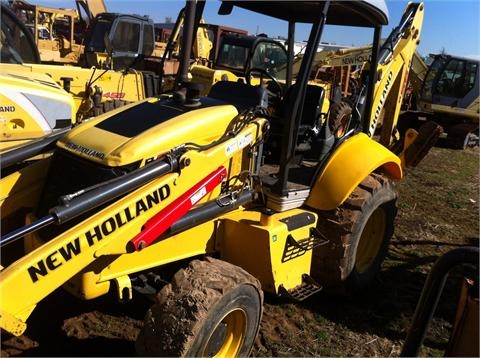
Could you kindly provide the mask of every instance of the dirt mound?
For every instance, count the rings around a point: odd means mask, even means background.
[[[68,337],[74,337],[78,339],[85,339],[93,337],[102,337],[112,339],[119,339],[129,341],[135,341],[139,331],[142,326],[142,321],[136,320],[129,317],[118,317],[110,315],[97,311],[89,312],[65,320],[62,329]]]

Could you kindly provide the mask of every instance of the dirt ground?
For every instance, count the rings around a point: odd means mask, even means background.
[[[345,298],[329,297],[321,292],[299,304],[266,297],[262,326],[252,353],[255,356],[333,356],[394,357],[399,355],[407,333],[425,280],[434,262],[443,254],[455,248],[467,245],[479,246],[479,148],[462,151],[434,148],[417,168],[408,172],[405,180],[397,186],[400,195],[396,228],[385,263],[373,289],[361,296]],[[86,302],[76,300],[60,289],[39,304],[29,319],[27,332],[21,337],[2,336],[1,356],[135,356],[134,341],[143,324],[142,319],[151,302],[141,298],[127,304],[119,304],[107,298]],[[450,275],[420,352],[421,356],[442,356],[450,334],[462,276],[472,274],[468,267],[456,269]]]

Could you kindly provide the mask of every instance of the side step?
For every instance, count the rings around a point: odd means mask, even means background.
[[[307,238],[299,241],[295,240],[291,234],[288,235],[287,238],[282,258],[282,263],[291,260],[304,254],[308,251],[318,246],[323,245],[329,242],[314,226],[310,230],[310,236]]]
[[[316,293],[322,290],[323,287],[319,284],[311,277],[307,274],[303,274],[302,279],[303,283],[300,285],[289,291],[287,291],[281,284],[278,290],[279,296],[288,298],[288,299],[299,302],[302,301]]]

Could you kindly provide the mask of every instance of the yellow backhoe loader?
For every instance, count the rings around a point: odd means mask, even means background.
[[[395,123],[397,112],[393,107],[382,128],[396,145],[383,146],[372,138],[378,113],[392,96],[400,104],[404,64],[402,56],[395,56],[390,45],[379,48],[381,28],[388,23],[388,9],[383,1],[278,1],[220,1],[219,13],[226,16],[240,8],[277,19],[288,25],[288,48],[292,48],[298,23],[310,23],[310,33],[302,64],[294,82],[291,74],[292,56],[288,56],[284,93],[273,99],[257,78],[268,77],[275,83],[274,75],[262,68],[251,68],[248,82],[217,81],[206,96],[200,96],[199,86],[189,81],[190,50],[205,3],[186,1],[179,71],[175,91],[128,105],[78,125],[57,141],[54,155],[1,179],[1,209],[8,207],[11,214],[25,219],[25,224],[11,231],[1,230],[2,266],[0,273],[0,327],[17,336],[25,332],[30,314],[38,303],[61,286],[81,299],[91,299],[113,292],[122,300],[134,299],[141,292],[155,299],[135,344],[139,356],[248,356],[260,327],[264,292],[300,302],[323,288],[353,293],[372,285],[387,251],[396,213],[394,182],[402,178],[405,166],[416,164],[430,148],[432,127],[409,133],[401,143],[385,123]],[[331,133],[323,110],[324,88],[308,84],[315,54],[326,25],[345,25],[370,28],[373,36],[371,72],[342,137]],[[414,49],[420,38],[424,3],[408,3],[396,33]],[[25,255],[15,256],[19,245],[24,247]]]
[[[71,9],[55,8],[31,4],[22,0],[15,0],[10,3],[11,9],[33,35],[35,43],[38,48],[40,54],[40,58],[43,63],[72,64],[76,64],[83,52],[83,46],[80,40],[81,33],[85,30],[85,26],[81,29],[79,28],[79,15],[75,9]]]
[[[2,79],[0,86],[0,94],[2,101],[1,125],[2,129],[0,140],[2,156],[5,150],[14,148],[27,142],[47,136],[56,131],[69,128],[84,120],[129,103],[135,102],[159,94],[160,88],[157,75],[149,71],[137,71],[128,69],[121,71],[103,69],[41,64],[39,52],[32,35],[11,9],[1,3],[1,54],[0,75]],[[64,103],[70,103],[70,110],[65,109]],[[36,106],[36,110],[26,110]],[[2,169],[6,161],[2,160]],[[62,107],[66,111],[59,111]]]
[[[93,66],[114,69],[122,69],[133,64],[132,58],[143,57],[135,62],[135,67],[139,69],[144,67],[145,57],[152,55],[154,48],[154,25],[153,20],[145,16],[115,13],[108,12],[103,0],[76,0],[77,9],[67,9],[34,5],[22,0],[13,0],[10,5],[11,9],[33,34],[35,43],[39,50],[41,63],[46,64],[76,65],[89,68]],[[108,48],[105,43],[106,38],[113,48]]]

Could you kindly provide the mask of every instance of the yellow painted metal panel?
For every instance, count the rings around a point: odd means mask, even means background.
[[[5,69],[6,65],[1,64],[0,69],[0,102],[2,106],[0,118],[0,137],[2,150],[11,147],[24,141],[46,136],[52,132],[54,125],[53,121],[57,119],[68,120],[75,120],[75,104],[72,97],[48,76],[44,73],[36,73],[30,74],[17,70]],[[63,118],[51,118],[53,113]]]
[[[310,207],[321,210],[331,210],[342,204],[360,183],[365,178],[376,169],[380,168],[390,177],[394,179],[402,179],[402,173],[400,158],[378,143],[362,133],[360,133],[345,141],[335,152],[331,157],[314,185],[305,203]]]
[[[20,170],[6,177],[0,179],[0,214],[2,219],[12,214],[20,208],[34,208],[38,201],[43,184],[48,170],[49,160],[45,160],[39,161]]]
[[[208,67],[200,65],[192,65],[189,71],[189,74],[193,83],[204,85],[200,94],[204,96],[208,94],[212,86],[217,82],[223,80],[231,81],[236,82],[239,78],[231,72],[226,70],[212,69]]]
[[[297,242],[310,237],[310,228],[316,227],[316,214],[300,209],[295,209],[284,212],[268,215],[249,210],[239,211],[226,215],[220,222],[219,234],[217,247],[223,259],[243,268],[260,280],[263,290],[278,295],[280,285],[287,290],[291,290],[303,284],[303,274],[310,274],[312,251],[308,250],[302,254],[289,259],[284,256],[287,244],[287,238],[290,234]],[[287,225],[279,220],[305,213],[311,215],[314,220],[311,224],[289,231]]]
[[[108,166],[118,166],[149,158],[153,159],[168,152],[173,148],[188,142],[204,145],[209,144],[218,139],[225,133],[232,120],[238,113],[234,106],[226,105],[222,106],[208,107],[181,113],[172,121],[165,121],[156,125],[133,138],[129,138],[97,128],[96,124],[116,112],[109,113],[96,119],[82,124],[73,129],[57,143],[59,147],[72,151],[81,156]],[[101,157],[89,156],[83,149],[97,153],[101,153]],[[77,143],[81,143],[80,151],[75,149]],[[156,99],[150,99],[142,102],[146,102],[157,101]],[[198,130],[200,122],[203,130]]]
[[[75,107],[77,111],[83,103],[90,100],[86,93],[85,85],[93,79],[94,81],[93,86],[100,86],[102,90],[103,101],[111,98],[110,97],[130,102],[135,102],[145,98],[143,78],[141,73],[133,72],[109,71],[87,68],[82,68],[78,66],[67,66],[36,64],[24,64],[20,65],[12,64],[0,64],[0,70],[5,71],[16,71],[24,76],[32,77],[48,74],[50,81],[55,82],[59,85],[63,84],[62,77],[71,78],[70,96],[75,100]]]

